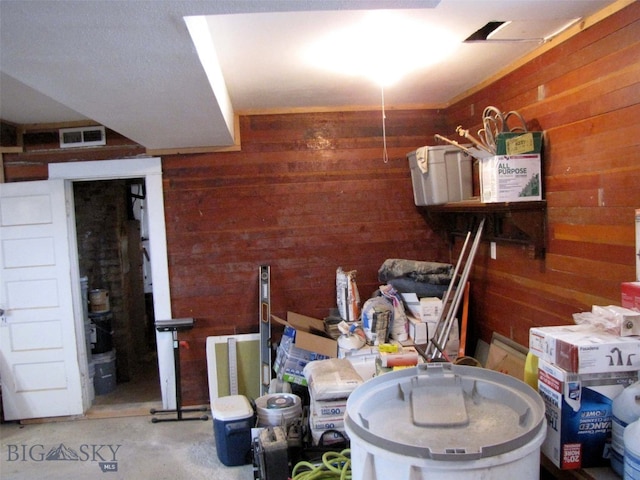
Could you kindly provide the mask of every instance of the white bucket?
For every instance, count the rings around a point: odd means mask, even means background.
[[[302,411],[302,403],[300,398],[296,395],[288,393],[278,393],[274,394],[267,394],[256,399],[257,427],[276,426],[287,426],[291,424],[301,417]]]
[[[637,420],[626,427],[624,434],[624,442],[625,446],[624,455],[624,480],[640,480],[640,420]]]
[[[537,480],[539,476],[540,448],[546,436],[545,408],[541,398],[531,387],[512,377],[494,371],[473,367],[440,363],[436,364],[422,364],[417,367],[389,373],[367,381],[349,396],[345,418],[345,428],[351,442],[352,476],[353,480],[421,479],[456,480],[501,480],[512,478]]]
[[[640,381],[625,388],[618,396],[613,399],[612,406],[611,459],[611,467],[618,475],[623,476],[624,460],[624,433],[627,426],[640,418]]]

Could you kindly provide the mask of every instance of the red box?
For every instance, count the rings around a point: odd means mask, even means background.
[[[627,308],[635,310],[640,312],[640,282],[625,282],[621,284],[621,306]]]

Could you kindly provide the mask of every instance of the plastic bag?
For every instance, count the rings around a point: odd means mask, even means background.
[[[346,272],[339,266],[336,272],[336,282],[337,304],[340,315],[345,321],[358,321],[360,314],[360,298],[356,282],[356,270]]]
[[[362,327],[365,333],[366,338],[369,343],[373,345],[379,345],[388,341],[389,333],[393,318],[393,306],[387,298],[380,296],[368,299],[364,304],[362,310]]]

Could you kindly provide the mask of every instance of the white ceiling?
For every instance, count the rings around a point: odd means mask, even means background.
[[[252,112],[381,107],[381,88],[367,79],[328,73],[300,60],[300,49],[327,31],[335,31],[361,19],[368,9],[389,9],[388,15],[407,14],[412,20],[438,26],[449,30],[459,42],[453,55],[436,65],[419,70],[384,90],[385,107],[442,106],[540,45],[536,42],[496,41],[462,44],[463,40],[490,21],[515,21],[498,37],[510,39],[545,35],[572,19],[588,17],[610,4],[613,0],[401,0],[92,0],[0,0],[0,119],[17,124],[72,122],[91,119],[153,150],[221,146],[234,143],[232,114]],[[188,30],[184,17],[206,15],[223,80],[223,89],[213,91]],[[383,27],[380,36],[388,35]]]

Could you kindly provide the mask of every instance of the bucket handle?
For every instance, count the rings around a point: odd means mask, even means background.
[[[468,425],[469,419],[466,409],[461,377],[451,372],[451,368],[445,369],[442,363],[437,363],[430,367],[417,369],[418,375],[412,377],[411,381],[401,385],[403,400],[409,402],[413,425],[423,427],[458,427]]]

